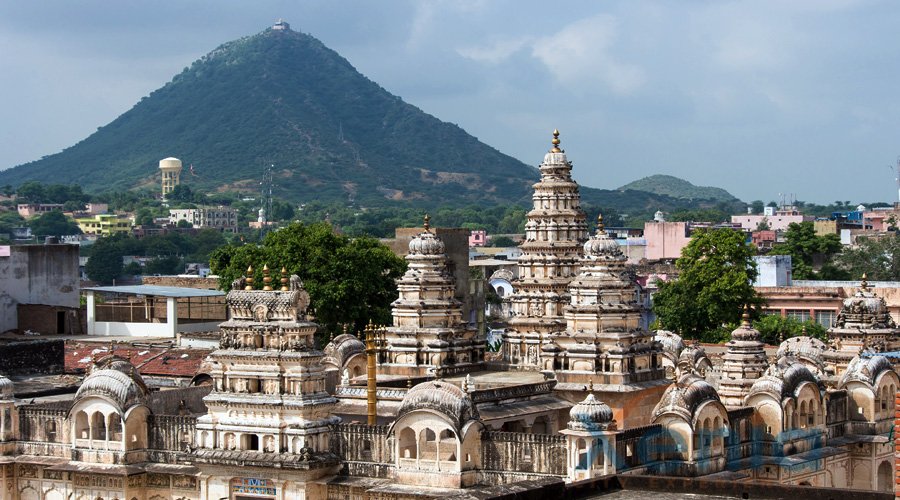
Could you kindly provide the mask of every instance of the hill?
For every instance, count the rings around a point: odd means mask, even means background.
[[[619,191],[632,190],[658,194],[678,199],[695,200],[711,200],[725,202],[734,202],[738,199],[722,188],[703,186],[697,186],[687,181],[674,176],[657,174],[640,179],[620,187]]]
[[[367,206],[410,206],[419,207],[512,204],[529,205],[532,185],[539,177],[538,170],[481,142],[456,125],[443,122],[398,98],[358,72],[348,61],[310,35],[294,31],[269,29],[260,33],[221,45],[92,135],[61,152],[0,172],[0,184],[18,185],[29,180],[51,183],[78,183],[90,192],[159,186],[158,160],[172,155],[182,159],[186,165],[181,180],[198,192],[235,191],[256,195],[266,165],[274,165],[274,196],[295,202],[316,201]],[[633,215],[701,206],[705,203],[652,192],[604,190],[581,188],[585,204],[612,208]]]

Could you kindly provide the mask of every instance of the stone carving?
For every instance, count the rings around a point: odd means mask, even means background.
[[[350,380],[349,371],[345,368],[342,373],[341,380],[341,385],[348,385],[350,384]]]
[[[268,307],[264,304],[258,304],[253,307],[253,316],[256,321],[261,322],[265,322],[269,320],[269,311]]]

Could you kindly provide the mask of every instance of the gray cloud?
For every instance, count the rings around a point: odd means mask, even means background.
[[[549,131],[558,126],[580,183],[610,189],[645,175],[668,172],[696,183],[722,186],[745,199],[774,199],[779,192],[794,192],[803,200],[892,200],[896,192],[887,166],[897,158],[900,47],[894,40],[900,9],[891,1],[687,2],[641,1],[547,3],[534,1],[263,1],[217,0],[170,2],[49,1],[0,3],[0,106],[6,119],[0,122],[0,167],[7,167],[60,151],[107,123],[200,56],[226,41],[259,32],[280,16],[334,48],[371,79],[439,118],[458,124],[490,145],[535,165],[548,145]]]

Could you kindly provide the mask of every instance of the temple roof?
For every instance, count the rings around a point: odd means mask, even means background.
[[[397,420],[408,413],[418,410],[432,410],[442,413],[452,421],[458,430],[467,422],[478,418],[478,412],[469,395],[457,386],[443,381],[437,380],[419,384],[413,387],[408,391],[401,404],[397,414]]]

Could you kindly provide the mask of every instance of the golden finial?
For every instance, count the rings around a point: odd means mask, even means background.
[[[592,393],[594,390],[593,380],[589,378],[588,391]]]
[[[407,376],[406,385],[407,389],[411,389],[413,385],[412,382],[412,380],[410,376]]]
[[[288,283],[287,271],[285,266],[283,266],[281,270],[281,277],[280,281],[282,286],[281,287],[281,291],[287,291],[289,290]]]
[[[247,269],[245,282],[246,282],[245,290],[253,290],[253,269],[251,264]]]
[[[270,276],[270,271],[267,265],[268,264],[264,264],[263,272],[264,278],[263,276],[263,281],[264,285],[263,290],[268,291],[274,290],[271,285],[272,279]]]
[[[750,307],[748,303],[743,309],[741,326],[750,328]]]
[[[559,137],[559,132],[556,128],[553,132],[553,138],[551,142],[552,142],[553,146],[551,150],[549,151],[552,153],[561,153],[562,151],[559,147],[560,142]]]
[[[424,217],[424,228],[425,232],[430,232],[430,216],[426,213]]]
[[[600,213],[599,215],[598,213],[597,224],[597,234],[599,235],[605,233],[605,226],[604,226],[602,213]]]
[[[864,291],[867,290],[868,286],[867,277],[867,273],[863,273],[861,280],[860,288]]]

